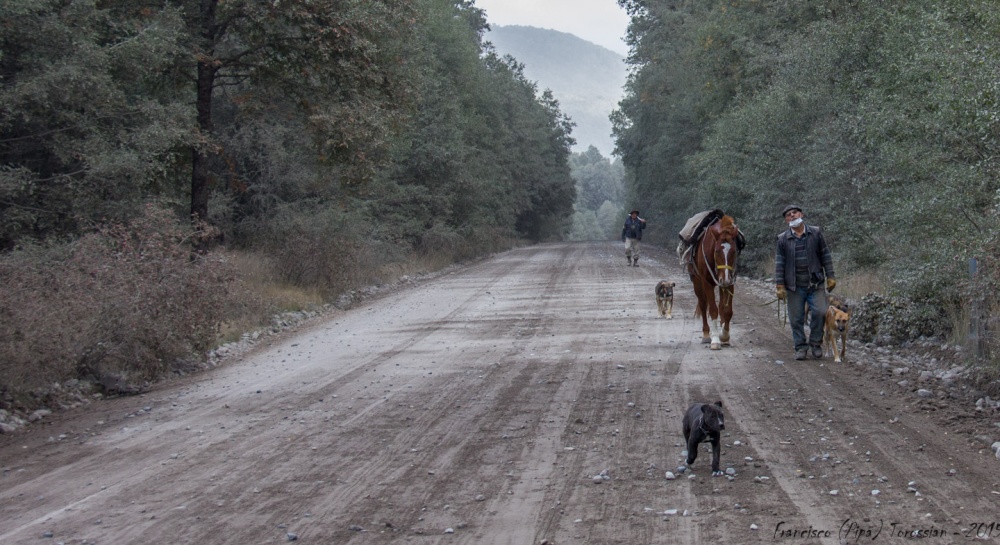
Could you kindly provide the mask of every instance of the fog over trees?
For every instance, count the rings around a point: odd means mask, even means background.
[[[524,74],[541,88],[551,90],[560,103],[562,111],[574,121],[573,135],[576,141],[574,152],[583,153],[592,145],[609,158],[614,150],[610,115],[621,99],[627,74],[625,60],[620,54],[566,33],[553,30],[522,26],[505,26],[492,26],[486,37],[500,53],[512,55],[524,64]]]

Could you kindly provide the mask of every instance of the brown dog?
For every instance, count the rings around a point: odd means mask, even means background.
[[[827,295],[828,306],[825,318],[825,326],[824,343],[830,354],[834,356],[834,362],[842,362],[845,355],[849,323],[851,313],[851,309],[845,300],[839,296]],[[838,336],[841,342],[841,346],[838,354],[837,340]]]
[[[672,320],[673,290],[675,283],[666,281],[661,281],[656,284],[655,291],[656,299],[659,315]]]

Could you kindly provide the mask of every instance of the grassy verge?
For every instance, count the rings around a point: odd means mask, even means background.
[[[512,246],[514,242],[497,237],[487,245],[462,245],[457,237],[446,247],[413,250],[327,227],[312,229],[302,227],[282,233],[281,243],[243,250],[194,251],[191,242],[196,233],[163,210],[150,207],[145,214],[126,225],[105,225],[76,240],[47,245],[23,246],[0,257],[0,409],[21,412],[53,404],[53,393],[69,382],[91,384],[97,393],[131,393],[174,372],[186,373],[213,348],[240,339],[244,333],[268,328],[275,316],[294,311],[314,311],[361,287],[394,283],[402,278],[437,271],[455,262]]]

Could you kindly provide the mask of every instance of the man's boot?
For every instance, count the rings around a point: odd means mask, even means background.
[[[637,267],[638,265],[638,257],[637,257],[633,259],[633,266]]]

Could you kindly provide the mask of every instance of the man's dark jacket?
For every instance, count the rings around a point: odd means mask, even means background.
[[[625,221],[621,237],[623,241],[627,238],[634,238],[641,241],[642,235],[642,231],[645,226],[644,222],[637,218],[633,220],[630,215]]]
[[[831,253],[820,228],[816,226],[806,225],[805,231],[803,235],[806,239],[806,250],[808,258],[808,268],[813,284],[820,285],[827,278],[835,278]],[[777,236],[777,243],[775,265],[775,283],[784,285],[788,290],[795,291],[797,287],[795,281],[795,238],[790,227]]]

